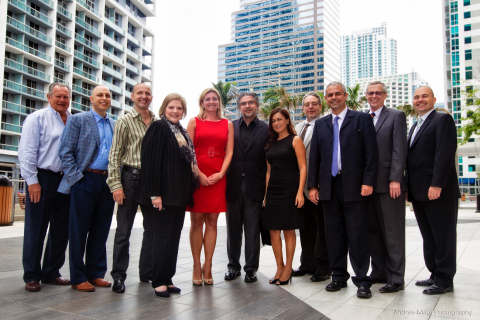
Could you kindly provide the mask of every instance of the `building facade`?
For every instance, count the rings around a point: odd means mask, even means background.
[[[337,0],[240,0],[240,10],[232,14],[231,43],[218,46],[218,80],[225,82],[235,82],[240,91],[253,91],[260,94],[270,87],[279,85],[286,88],[290,93],[297,94],[323,90],[326,83],[340,79],[339,22],[339,6]],[[238,117],[235,103],[226,107],[226,115],[232,119]],[[298,109],[293,111],[292,116],[295,123],[302,119],[302,111]]]
[[[341,80],[346,86],[350,86],[362,79],[367,78],[380,77],[392,74],[397,74],[397,43],[395,39],[387,38],[387,28],[385,22],[379,27],[366,29],[355,31],[351,34],[342,36],[340,40],[341,49]]]
[[[50,0],[2,0],[0,4],[0,35],[3,39],[0,43],[0,53],[4,62],[2,75],[2,94],[0,144],[0,171],[10,171],[9,167],[18,163],[17,152],[24,119],[31,113],[48,106],[47,95],[48,85],[53,82],[62,82],[68,84],[72,90],[71,113],[89,111],[91,90],[98,85],[106,85],[112,91],[112,106],[108,112],[111,117],[115,119],[132,109],[131,90],[137,82],[152,82],[152,61],[154,38],[154,33],[146,24],[146,18],[155,16],[155,0],[60,0],[54,2]]]

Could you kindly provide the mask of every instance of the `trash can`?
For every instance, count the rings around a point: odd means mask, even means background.
[[[0,176],[0,226],[14,225],[13,224],[11,211],[12,209],[12,197],[13,187],[11,181],[5,176]]]

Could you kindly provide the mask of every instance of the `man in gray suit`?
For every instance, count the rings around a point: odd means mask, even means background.
[[[316,205],[310,201],[308,197],[309,193],[306,181],[304,190],[305,200],[305,228],[300,231],[300,239],[302,250],[300,260],[301,266],[295,270],[293,276],[302,276],[308,273],[311,274],[310,280],[314,282],[324,281],[330,278],[331,272],[329,268],[329,263],[325,237],[325,231],[323,209],[321,204]],[[307,169],[309,165],[310,144],[315,123],[315,121],[319,118],[322,108],[320,96],[316,93],[308,93],[303,100],[303,111],[306,116],[306,120],[296,125],[295,129],[299,137],[303,140],[306,152]]]
[[[370,111],[375,128],[378,148],[378,159],[377,182],[369,208],[369,224],[372,271],[371,275],[377,283],[387,283],[378,290],[383,293],[397,292],[404,289],[405,257],[405,192],[407,188],[405,178],[405,169],[407,154],[407,136],[406,117],[404,113],[396,109],[386,107],[384,103],[387,96],[387,89],[385,84],[379,81],[374,81],[367,86],[366,94],[370,107]]]

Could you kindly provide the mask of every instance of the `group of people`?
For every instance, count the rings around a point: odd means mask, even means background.
[[[68,111],[71,96],[70,87],[61,83],[51,83],[47,96],[50,106],[28,116],[24,123],[18,154],[22,176],[27,184],[27,194],[23,258],[25,289],[32,292],[41,290],[40,282],[71,286],[78,291],[94,291],[96,287],[112,287],[113,292],[124,293],[129,261],[129,241],[137,209],[141,208],[144,229],[139,265],[139,281],[152,283],[156,296],[167,297],[182,290],[171,282],[175,274],[180,238],[186,211],[191,213],[190,243],[193,259],[192,283],[197,286],[213,284],[212,260],[216,244],[218,215],[226,211],[228,267],[224,280],[233,280],[242,275],[240,261],[243,233],[245,233],[245,282],[255,282],[259,265],[261,228],[269,231],[277,268],[270,284],[286,285],[295,277],[310,274],[313,282],[331,280],[325,290],[337,292],[348,285],[347,255],[356,274],[352,278],[359,298],[370,298],[372,283],[385,283],[380,292],[396,292],[404,289],[405,257],[405,198],[412,202],[423,239],[425,263],[432,276],[415,284],[428,287],[423,293],[439,294],[453,291],[453,279],[456,268],[456,225],[459,191],[454,162],[456,147],[456,130],[451,116],[434,111],[435,97],[430,87],[421,87],[416,90],[413,103],[420,116],[407,137],[406,114],[384,105],[387,95],[386,86],[380,82],[372,82],[365,91],[372,112],[353,111],[346,108],[347,93],[344,84],[333,82],[326,87],[325,98],[331,114],[320,118],[323,103],[316,92],[305,95],[302,105],[306,120],[294,127],[287,109],[277,108],[270,113],[268,124],[258,119],[259,97],[253,92],[241,92],[236,99],[241,118],[231,122],[223,118],[220,94],[213,88],[204,89],[199,98],[200,113],[189,121],[186,130],[179,121],[187,115],[186,100],[174,92],[164,98],[157,117],[150,109],[152,90],[147,84],[140,83],[135,86],[131,96],[134,106],[132,111],[115,121],[108,116],[112,97],[108,88],[99,85],[91,92],[91,111],[72,115]],[[107,271],[106,243],[116,202],[118,206],[111,272],[113,284],[104,279]],[[295,271],[292,264],[296,245],[296,229],[300,229],[301,265]],[[63,279],[59,271],[65,260],[65,250],[69,242],[70,280]],[[284,261],[281,234],[283,230],[287,257]],[[43,245],[48,226],[50,230],[44,254]],[[371,261],[372,271],[367,275]]]

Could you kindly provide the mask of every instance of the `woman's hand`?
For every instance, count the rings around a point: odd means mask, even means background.
[[[153,207],[159,209],[157,210],[161,211],[163,207],[162,206],[162,198],[159,196],[158,196],[153,200],[152,201]]]
[[[297,193],[295,204],[298,207],[296,208],[301,208],[304,204],[305,200],[304,199],[303,192],[299,193]]]
[[[199,176],[200,184],[204,186],[208,186],[209,185],[209,181],[206,175],[201,172],[199,172]]]
[[[222,179],[222,177],[221,173],[215,173],[208,177],[209,186],[210,185],[212,185],[216,183],[220,180]]]

